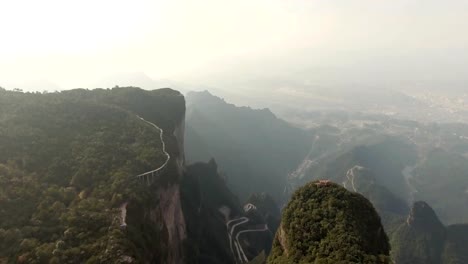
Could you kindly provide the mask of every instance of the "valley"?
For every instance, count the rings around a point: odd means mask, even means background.
[[[191,92],[187,97],[187,105],[180,93],[167,89],[148,91],[135,88],[115,88],[111,90],[74,90],[58,94],[38,95],[4,91],[3,116],[0,120],[14,130],[1,130],[0,145],[12,151],[0,153],[0,178],[6,186],[13,185],[13,189],[2,189],[2,197],[12,197],[25,188],[40,198],[39,205],[31,198],[20,203],[31,204],[29,211],[17,210],[14,199],[0,200],[4,208],[0,216],[15,215],[24,226],[16,233],[17,222],[7,221],[0,226],[0,236],[15,245],[36,241],[29,247],[1,245],[0,252],[7,258],[32,259],[41,254],[48,260],[94,258],[155,263],[162,261],[168,263],[274,263],[275,243],[283,243],[281,249],[286,251],[281,225],[290,220],[284,216],[297,192],[317,180],[323,188],[338,186],[332,193],[349,192],[370,201],[377,213],[393,250],[388,254],[403,263],[414,257],[424,259],[429,256],[404,251],[405,247],[433,247],[418,240],[410,242],[408,236],[427,237],[436,229],[437,255],[434,264],[446,264],[448,258],[464,259],[462,240],[452,230],[462,230],[468,221],[467,187],[468,125],[461,123],[425,123],[366,113],[322,110],[303,114],[301,118],[310,122],[305,127],[281,119],[269,110],[235,106],[208,92]],[[430,217],[423,214],[421,221],[441,222],[414,232],[412,222],[420,200],[433,209]],[[33,120],[46,118],[47,110],[61,121],[48,121],[56,126],[52,129]],[[97,254],[101,241],[113,240],[111,255]],[[111,229],[86,233],[97,220]],[[87,247],[79,246],[71,235],[73,231],[76,236],[87,236]],[[60,142],[48,143],[58,130],[68,131]],[[29,130],[41,131],[34,141],[26,140]],[[105,117],[90,117],[89,108],[97,108]],[[365,260],[377,258],[386,263],[386,254],[376,256],[362,255]],[[80,214],[95,218],[95,222],[82,222]],[[76,113],[64,110],[62,105],[74,105]],[[95,155],[104,155],[106,164],[94,160]],[[305,238],[318,239],[319,233],[307,233]],[[93,174],[88,170],[89,166],[104,168]],[[48,232],[56,239],[50,242],[41,232]],[[58,242],[62,255],[52,254]],[[76,247],[83,248],[85,255],[76,255]],[[67,148],[73,148],[74,160],[67,153]],[[57,207],[52,211],[46,211],[47,206]],[[84,138],[76,131],[90,135]],[[44,229],[50,223],[55,229]],[[83,226],[80,232],[74,226]],[[53,187],[44,188],[46,182]],[[326,214],[326,210],[314,213]]]
[[[380,215],[385,228],[390,237],[406,218],[409,209],[413,203],[420,200],[433,201],[431,204],[443,223],[447,224],[468,223],[468,215],[459,210],[466,207],[466,200],[462,199],[468,186],[468,176],[463,168],[467,162],[468,143],[463,135],[468,134],[468,125],[461,123],[427,123],[401,119],[373,113],[316,110],[318,111],[301,114],[302,120],[307,120],[307,125],[298,126],[307,134],[309,148],[302,156],[296,156],[296,162],[291,164],[288,171],[284,173],[285,183],[278,182],[277,185],[283,185],[282,191],[271,193],[281,208],[285,208],[289,201],[289,197],[300,187],[312,180],[329,179],[342,185],[349,190],[363,195],[373,203]],[[228,178],[236,175],[235,170],[224,170]],[[227,119],[226,113],[216,112],[219,120]],[[229,163],[222,162],[220,168],[229,168]],[[452,168],[443,164],[453,160]],[[221,149],[217,149],[218,156],[223,156]],[[430,167],[431,176],[424,172]],[[216,149],[205,148],[209,153]],[[222,124],[214,121],[214,127]],[[464,187],[455,191],[457,185]],[[187,141],[190,145],[190,130]],[[254,157],[250,161],[254,161],[258,158]],[[457,198],[459,202],[453,203]],[[234,158],[229,162],[235,162]],[[452,185],[446,184],[452,181]]]
[[[441,1],[431,0],[354,1],[332,0],[267,1],[263,0],[172,0],[96,1],[22,0],[0,2],[0,264],[468,264],[468,33],[468,0]]]

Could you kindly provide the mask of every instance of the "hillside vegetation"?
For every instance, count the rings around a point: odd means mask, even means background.
[[[153,99],[153,105],[149,104],[152,98],[168,96],[174,98],[174,91],[160,91],[148,92],[133,88],[123,89],[87,91],[79,90],[48,94],[15,92],[0,90],[0,263],[123,263],[130,260],[149,261],[164,258],[164,230],[150,224],[149,219],[144,216],[144,208],[154,204],[150,189],[136,180],[135,175],[151,170],[163,164],[166,158],[163,152],[158,130],[139,119],[140,115],[169,129],[175,125],[177,113],[162,117],[161,113],[170,111]],[[130,226],[122,230],[119,208],[124,202],[130,202]],[[133,103],[137,97],[146,97],[148,108],[143,112],[133,112],[140,107]]]
[[[281,226],[277,233],[268,262],[273,264],[294,263],[366,263],[370,264],[381,263],[390,263],[389,252],[390,248],[388,240],[381,224],[380,219],[371,203],[360,194],[353,193],[338,185],[333,183],[320,184],[319,182],[311,182],[297,190],[293,195],[291,200],[283,212]]]

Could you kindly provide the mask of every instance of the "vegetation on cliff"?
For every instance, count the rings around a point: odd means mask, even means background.
[[[15,263],[120,263],[132,259],[138,261],[164,259],[164,230],[151,225],[142,209],[154,203],[150,190],[136,180],[135,175],[151,170],[162,164],[165,159],[158,130],[137,118],[137,114],[169,128],[177,122],[174,113],[162,119],[160,113],[166,111],[163,105],[158,105],[156,100],[141,113],[133,111],[138,109],[134,97],[156,98],[162,96],[175,97],[172,91],[157,91],[149,92],[138,89],[130,88],[96,91],[78,90],[48,94],[15,92],[0,90],[0,262]],[[130,202],[126,229],[122,229],[119,208],[125,202]]]
[[[390,248],[387,236],[384,232],[380,219],[371,203],[360,194],[353,193],[334,183],[327,183],[311,182],[296,191],[293,195],[291,200],[283,212],[282,222],[276,236],[268,263],[366,263],[370,264],[381,263],[390,263],[389,252]]]

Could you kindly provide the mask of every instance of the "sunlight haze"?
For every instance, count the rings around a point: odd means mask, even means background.
[[[468,26],[468,1],[460,0],[448,1],[421,0],[373,1],[369,0],[357,1],[324,0],[310,1],[250,0],[228,1],[200,0],[151,1],[147,0],[125,1],[99,0],[70,1],[48,0],[42,1],[21,0],[0,2],[0,30],[2,37],[0,44],[0,85],[8,87],[39,81],[63,89],[92,86],[105,76],[131,72],[145,73],[152,78],[221,86],[235,79],[290,78],[298,79],[323,78],[329,81],[342,78],[353,80],[462,80],[467,73],[468,56],[464,50],[468,43],[468,37],[464,32]]]

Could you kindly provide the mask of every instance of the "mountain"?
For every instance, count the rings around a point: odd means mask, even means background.
[[[440,221],[432,208],[424,201],[415,202],[406,220],[392,235],[392,255],[396,263],[427,264],[446,264],[465,263],[468,259],[467,249],[468,225],[452,225],[445,227]]]
[[[178,182],[181,177],[184,159],[183,150],[178,143],[183,139],[183,118],[185,111],[184,99],[178,92],[168,89],[149,91],[132,88],[107,90],[75,90],[58,93],[25,93],[0,90],[0,214],[0,262],[15,263],[123,263],[134,262],[179,263],[183,260],[182,241],[185,237],[185,224],[181,207]],[[147,171],[152,173],[137,177]]]
[[[377,211],[382,218],[383,223],[387,232],[391,231],[407,213],[409,209],[407,202],[408,197],[407,184],[404,176],[402,172],[405,167],[413,163],[416,156],[415,152],[411,145],[407,145],[401,139],[390,137],[385,137],[376,143],[371,143],[354,147],[349,150],[341,151],[323,157],[313,162],[309,162],[303,172],[302,177],[292,178],[289,181],[290,189],[294,190],[296,186],[302,186],[307,180],[328,179],[339,183],[350,191],[356,192],[361,194],[372,202]]]
[[[268,259],[268,263],[390,263],[389,253],[390,247],[387,237],[380,222],[380,218],[370,202],[361,195],[351,192],[336,184],[328,181],[311,182],[300,188],[295,192],[287,206],[283,211],[281,225],[276,234],[272,252]]]
[[[375,143],[363,144],[344,152],[329,156],[317,164],[310,167],[306,175],[306,179],[332,179],[338,182],[342,182],[348,179],[353,168],[359,167],[363,167],[371,170],[374,175],[375,180],[403,199],[407,200],[407,188],[405,179],[402,172],[405,167],[414,163],[417,157],[417,154],[413,146],[398,138],[392,137],[387,137]]]
[[[184,140],[185,99],[179,92],[169,89],[148,91],[131,87],[123,88],[86,90],[82,89],[53,93],[25,93],[0,89],[0,233],[0,263],[237,263],[265,257],[271,246],[280,212],[270,197],[262,195],[245,205],[229,190],[214,161],[185,165]]]
[[[316,152],[325,154],[316,154],[313,158],[307,157],[305,165],[296,169],[302,173],[296,173],[299,177],[291,178],[288,183],[291,190],[309,180],[320,179],[331,179],[345,185],[349,190],[353,190],[351,179],[355,179],[354,184],[357,190],[371,200],[381,215],[382,213],[382,206],[386,207],[385,211],[393,211],[404,217],[410,205],[416,200],[425,201],[432,206],[444,224],[468,223],[468,164],[465,152],[465,146],[453,137],[445,136],[430,135],[431,131],[417,132],[424,135],[424,139],[399,135],[390,136],[384,134],[366,142],[360,143],[356,146],[352,144],[341,143],[341,149],[336,149],[333,145],[326,148],[323,133],[330,135],[337,134],[331,129],[327,132],[322,129],[320,133],[320,139],[315,141],[310,153]],[[447,126],[436,130],[448,130],[453,134],[456,126],[451,129]],[[461,125],[459,133],[463,133],[465,128]],[[338,134],[340,139],[347,136]],[[394,205],[389,207],[390,199]],[[411,130],[423,130],[416,127]],[[439,133],[448,134],[448,131]],[[384,199],[387,205],[383,206]],[[388,222],[384,216],[384,222]]]
[[[468,125],[460,123],[422,123],[414,121],[396,119],[389,116],[373,115],[362,113],[323,111],[308,112],[301,114],[306,118],[311,119],[310,132],[314,138],[310,151],[288,180],[289,193],[299,186],[311,180],[318,179],[332,179],[337,182],[342,182],[348,181],[348,171],[357,166],[369,170],[377,185],[386,189],[409,206],[415,201],[420,200],[425,201],[432,206],[442,222],[447,225],[468,222],[468,176],[467,172],[468,142]],[[380,208],[375,203],[375,199],[367,196],[372,201],[381,214]],[[350,185],[345,186],[350,190]]]
[[[295,127],[280,119],[267,109],[257,110],[246,107],[237,107],[205,91],[206,92],[191,92],[187,94],[186,141],[186,153],[188,162],[206,161],[214,157],[217,161],[220,169],[225,175],[229,187],[243,200],[247,199],[251,193],[267,192],[277,201],[281,199],[286,177],[300,162],[307,153],[311,140],[310,136],[307,132]]]
[[[392,254],[397,263],[465,263],[466,257],[464,244],[466,229],[467,213],[466,188],[467,184],[465,147],[456,135],[464,134],[466,127],[462,125],[447,125],[430,128],[419,127],[412,123],[400,123],[400,125],[409,126],[408,131],[416,131],[409,138],[401,134],[374,137],[374,141],[341,147],[323,155],[316,155],[317,159],[311,159],[297,176],[290,179],[288,184],[294,187],[302,185],[306,181],[312,179],[329,179],[340,183],[350,191],[358,193],[370,200],[381,217],[386,231],[391,238]],[[320,132],[332,135],[338,134],[342,138],[348,137],[329,127],[326,131],[322,128]],[[313,147],[323,146],[323,142],[315,142]],[[413,204],[414,200],[426,201]],[[322,133],[320,139],[324,138]]]
[[[389,263],[389,247],[382,223],[391,238],[392,256],[400,263],[467,263],[467,225],[451,223],[466,223],[467,147],[463,140],[468,127],[459,125],[420,125],[413,122],[375,123],[357,129],[352,125],[345,129],[327,124],[308,130],[297,128],[278,118],[267,109],[260,110],[234,106],[206,92],[188,94],[186,109],[184,96],[169,88],[148,91],[133,87],[89,90],[81,89],[50,93],[28,93],[0,90],[0,263],[265,263],[294,263],[298,262],[337,263]],[[290,198],[283,190],[293,190],[300,185],[281,214],[278,203]],[[429,203],[417,202],[409,209],[408,204],[415,199],[423,199]],[[383,134],[381,129],[389,127],[394,133]],[[328,178],[339,184],[323,181],[307,181]],[[340,113],[335,118],[346,120]]]

